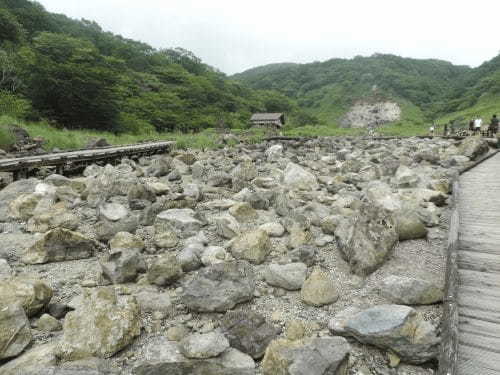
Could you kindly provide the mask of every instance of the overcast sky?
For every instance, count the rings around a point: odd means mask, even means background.
[[[63,13],[73,18],[95,20],[106,30],[130,38],[143,41],[157,48],[182,47],[192,51],[205,62],[229,74],[240,72],[249,68],[270,63],[323,61],[335,57],[350,58],[357,55],[367,56],[376,52],[397,54],[406,57],[443,59],[458,64],[476,66],[498,54],[500,50],[500,2],[496,0],[461,1],[457,0],[306,0],[299,1],[289,0],[87,0],[38,0],[51,12]]]

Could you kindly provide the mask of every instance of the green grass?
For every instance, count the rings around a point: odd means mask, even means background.
[[[385,125],[377,129],[377,133],[384,136],[399,136],[403,137],[407,136],[426,135],[429,133],[429,129],[430,125],[426,124],[420,124],[410,123],[398,122],[391,124]],[[436,134],[439,134],[439,130],[437,130]]]
[[[443,124],[448,123],[451,121],[456,121],[462,125],[466,126],[470,120],[478,116],[482,118],[484,123],[488,123],[494,113],[500,116],[500,95],[489,94],[480,97],[478,101],[472,106],[468,108],[442,116],[437,120],[438,124]]]
[[[9,150],[13,144],[14,142],[14,138],[12,134],[8,131],[7,127],[4,127],[0,126],[0,149]]]
[[[12,125],[17,125],[27,130],[31,137],[42,137],[45,141],[42,147],[48,151],[55,148],[63,150],[84,148],[91,138],[105,138],[110,144],[115,145],[131,144],[146,141],[168,140],[176,142],[176,148],[181,149],[193,148],[196,149],[212,149],[224,147],[220,140],[221,136],[213,129],[207,129],[201,132],[193,134],[189,134],[177,132],[173,133],[166,133],[150,132],[138,135],[132,134],[115,134],[107,132],[102,132],[87,130],[68,130],[56,128],[45,122],[30,123],[18,120],[8,116],[0,116],[0,149],[2,144],[7,144],[12,141],[12,137],[7,130],[7,126]],[[236,129],[232,132],[249,143],[257,143],[263,140],[266,135],[264,131],[260,129],[250,129],[246,130]],[[237,142],[231,139],[226,145],[233,145]]]
[[[293,128],[289,129],[285,129],[284,135],[288,136],[301,137],[314,137],[337,136],[359,136],[367,134],[366,129],[362,129],[342,128],[334,126],[304,126],[302,127]]]

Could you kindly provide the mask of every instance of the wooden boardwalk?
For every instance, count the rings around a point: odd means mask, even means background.
[[[176,142],[166,141],[159,141],[157,142],[148,142],[130,145],[115,146],[111,146],[93,149],[85,149],[21,157],[10,159],[0,159],[0,172],[14,172],[16,180],[20,171],[26,174],[29,169],[47,166],[53,166],[58,168],[58,173],[63,174],[65,169],[77,166],[85,166],[92,163],[101,162],[106,162],[132,156],[138,157],[144,155],[150,155],[160,153],[169,153]],[[24,174],[18,177],[26,177]]]
[[[461,175],[459,182],[459,192],[457,205],[459,221],[456,254],[457,275],[456,296],[458,320],[458,343],[456,361],[456,375],[487,375],[500,374],[500,153]]]

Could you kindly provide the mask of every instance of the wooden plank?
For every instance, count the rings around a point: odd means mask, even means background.
[[[475,271],[495,273],[500,273],[500,258],[494,254],[486,253],[478,251],[469,251],[458,249],[458,258],[457,260],[459,268],[467,270],[471,270]]]
[[[459,345],[459,362],[457,367],[459,374],[469,374],[475,370],[474,374],[478,375],[481,374],[494,374],[498,375],[498,371],[500,371],[500,354],[489,352],[470,346],[464,345]]]

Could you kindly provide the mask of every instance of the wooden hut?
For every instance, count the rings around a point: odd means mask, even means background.
[[[285,118],[284,113],[256,113],[251,116],[250,122],[252,126],[265,127],[265,128],[278,129],[282,128],[285,124]]]

